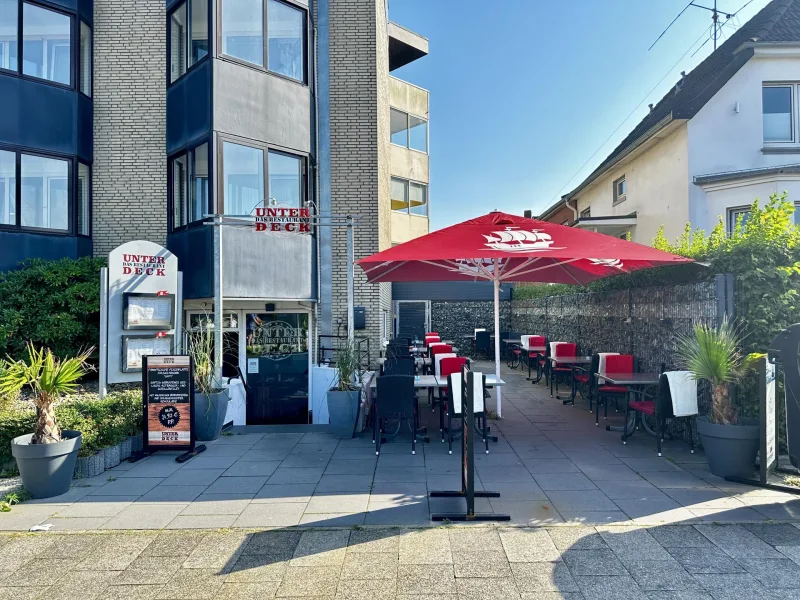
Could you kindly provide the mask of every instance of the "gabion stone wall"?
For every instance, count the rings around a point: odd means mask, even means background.
[[[443,301],[431,301],[431,322],[432,330],[438,332],[441,338],[455,341],[462,352],[469,350],[468,342],[473,338],[475,328],[484,328],[489,332],[494,332],[494,303],[490,301],[465,301],[461,302]],[[501,331],[510,331],[511,313],[511,301],[500,301],[500,321]]]
[[[663,362],[669,370],[675,368],[674,350],[676,335],[690,332],[695,323],[715,323],[717,319],[717,303],[715,282],[711,281],[681,286],[655,287],[611,292],[589,293],[512,301],[511,316],[512,329],[521,333],[545,335],[551,341],[577,342],[585,355],[593,352],[612,351],[634,354],[638,358],[641,371],[658,371]]]

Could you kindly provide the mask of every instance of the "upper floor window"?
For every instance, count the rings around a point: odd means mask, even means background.
[[[393,108],[390,108],[390,119],[391,143],[423,152],[428,152],[428,139],[427,120],[415,116]]]
[[[591,217],[591,207],[585,209],[580,212],[580,218],[587,218]]]
[[[187,0],[177,6],[170,15],[169,24],[169,40],[170,84],[179,78],[193,65],[208,55],[209,44],[208,25],[208,0]]]
[[[0,69],[13,71],[24,76],[48,81],[65,86],[75,86],[72,76],[73,60],[77,63],[78,90],[87,95],[91,96],[92,58],[92,29],[87,23],[80,21],[79,44],[73,44],[73,16],[32,3],[15,0],[0,0]]]
[[[625,177],[624,175],[613,182],[613,204],[617,204],[625,201],[626,197],[626,190],[627,190]]]
[[[58,157],[5,150],[0,150],[0,226],[52,231],[64,233],[73,231],[79,235],[90,235],[90,170],[88,165],[79,162],[77,178],[73,179],[72,161]]]
[[[306,11],[282,0],[222,0],[222,20],[221,29],[222,53],[260,67],[266,67],[270,71],[300,82],[306,82]]]
[[[209,143],[203,143],[195,148],[174,157],[170,160],[170,197],[172,208],[172,225],[173,229],[204,219],[205,215],[209,213]]]
[[[428,216],[428,185],[393,177],[391,179],[391,207],[393,211],[407,213],[422,216]]]
[[[730,208],[727,211],[727,227],[728,233],[732,233],[741,218],[741,225],[745,226],[750,216],[750,206]],[[793,219],[796,226],[800,227],[800,202],[795,202],[793,207],[795,207]]]
[[[223,214],[232,215],[251,215],[255,209],[270,203],[285,207],[304,207],[306,199],[305,161],[303,157],[276,151],[248,146],[224,140],[222,147],[222,186]]]
[[[763,139],[765,143],[790,143],[795,141],[795,93],[797,86],[792,84],[762,86]]]

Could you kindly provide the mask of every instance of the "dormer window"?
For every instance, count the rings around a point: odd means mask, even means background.
[[[624,174],[622,177],[614,181],[613,186],[613,204],[615,205],[625,201],[626,197],[626,182]]]

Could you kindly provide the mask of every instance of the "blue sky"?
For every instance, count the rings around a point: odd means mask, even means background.
[[[431,229],[437,229],[497,209],[518,214],[530,208],[537,214],[574,187],[599,164],[643,116],[677,81],[681,70],[689,71],[713,50],[710,40],[692,59],[691,55],[708,37],[711,13],[691,7],[651,51],[647,49],[689,0],[508,0],[389,0],[390,19],[430,39],[430,55],[392,73],[430,91]],[[724,30],[726,36],[767,4],[768,0],[752,0]],[[748,0],[718,0],[718,10],[736,12]],[[602,144],[641,101],[641,105],[609,141]],[[600,148],[599,152],[578,173],[578,169]],[[697,0],[709,6],[714,0]]]

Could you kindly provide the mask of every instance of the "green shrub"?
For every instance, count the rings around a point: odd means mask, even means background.
[[[76,396],[57,405],[55,409],[57,419],[62,429],[72,429],[81,431],[83,438],[79,456],[88,456],[101,449],[115,445],[126,437],[141,434],[143,414],[140,390],[127,390],[113,393],[103,399],[99,399],[95,396]],[[35,424],[35,411],[31,409],[0,412],[0,473],[13,471],[15,467],[10,446],[11,440],[15,437],[33,432]]]
[[[30,341],[37,345],[50,348],[57,357],[77,356],[82,349],[99,345],[99,270],[105,264],[103,260],[95,258],[82,258],[47,261],[37,259],[26,262],[20,269],[0,274],[0,357],[8,355],[15,359],[24,358],[26,354],[26,343]]]

